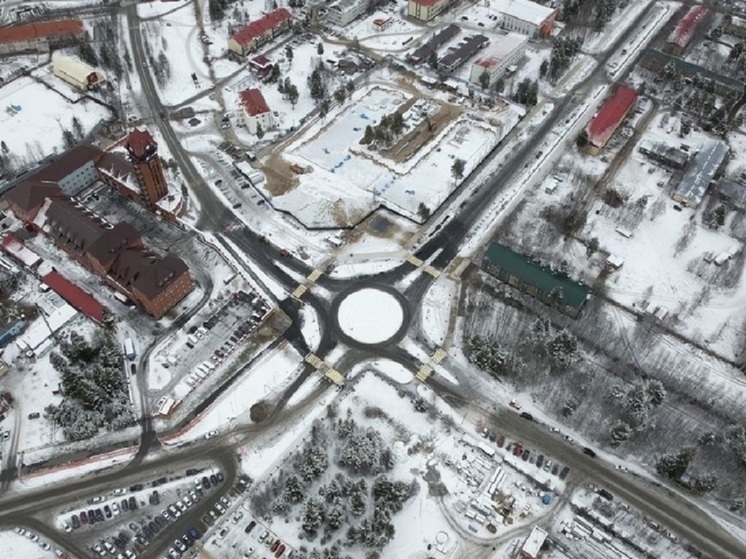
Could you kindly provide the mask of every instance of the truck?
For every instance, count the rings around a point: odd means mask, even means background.
[[[124,352],[126,357],[131,360],[135,358],[136,354],[133,342],[131,338],[127,338],[124,342]]]

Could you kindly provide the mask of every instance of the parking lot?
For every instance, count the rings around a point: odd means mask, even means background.
[[[224,480],[222,472],[213,468],[195,469],[188,469],[185,476],[162,477],[146,484],[139,483],[126,488],[115,489],[111,494],[92,497],[87,503],[60,515],[58,522],[65,531],[79,533],[83,539],[89,534],[95,534],[88,544],[96,555],[102,557],[108,556],[134,558],[143,553],[157,534],[171,522],[189,513],[190,509],[222,484]],[[202,537],[202,532],[192,525],[181,538],[173,542],[171,557],[178,557],[198,539]]]
[[[200,313],[189,324],[186,331],[175,335],[167,344],[156,351],[154,372],[161,381],[156,380],[152,385],[160,387],[160,393],[173,388],[173,399],[178,401],[184,398],[212,375],[235,354],[243,348],[268,314],[270,310],[269,305],[255,292],[249,290],[227,291],[221,301],[213,302],[206,312]]]

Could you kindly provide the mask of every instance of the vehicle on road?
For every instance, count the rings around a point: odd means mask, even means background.
[[[520,417],[526,419],[530,421],[532,421],[534,420],[533,415],[527,412],[521,412]]]
[[[597,455],[595,451],[590,448],[586,447],[583,448],[583,453],[592,458],[595,458]]]
[[[209,432],[203,437],[207,440],[208,439],[210,439],[218,435],[218,431],[217,430],[213,430]]]

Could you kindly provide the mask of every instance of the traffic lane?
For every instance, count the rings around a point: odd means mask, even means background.
[[[662,487],[655,487],[645,480],[621,473],[602,460],[586,456],[581,449],[552,434],[535,422],[524,419],[514,412],[504,411],[488,417],[491,430],[515,438],[526,445],[533,445],[570,467],[583,481],[592,482],[604,487],[620,498],[690,542],[710,557],[721,559],[743,559],[746,555],[746,546],[731,536],[693,504],[679,494]],[[473,410],[484,414],[483,409],[469,405]]]

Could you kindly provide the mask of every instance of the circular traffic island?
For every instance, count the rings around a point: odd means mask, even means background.
[[[373,287],[366,287],[342,294],[336,308],[335,318],[340,331],[347,340],[358,344],[372,346],[391,341],[398,336],[403,335],[405,328],[405,308],[400,294],[392,289]]]

